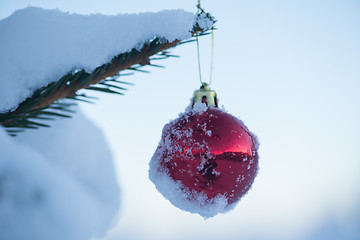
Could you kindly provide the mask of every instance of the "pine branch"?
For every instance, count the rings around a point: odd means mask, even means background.
[[[187,40],[181,41],[177,40],[170,42],[164,39],[155,38],[147,43],[139,50],[133,49],[129,52],[123,53],[116,56],[109,62],[98,67],[93,72],[87,73],[84,69],[76,71],[70,72],[62,77],[57,81],[35,91],[32,96],[21,103],[15,111],[10,111],[0,115],[0,124],[6,128],[10,135],[15,135],[25,129],[31,128],[48,127],[50,126],[42,122],[52,120],[58,117],[71,117],[72,110],[69,108],[75,104],[58,100],[63,99],[69,99],[77,101],[92,102],[93,98],[83,93],[78,95],[77,91],[81,89],[88,91],[95,91],[123,95],[127,89],[121,86],[129,83],[118,80],[121,71],[126,70],[145,72],[142,67],[148,65],[156,67],[164,67],[151,64],[151,61],[165,59],[172,57],[179,57],[170,54],[167,50],[168,49],[194,40]],[[202,36],[208,34],[208,29],[201,29],[197,21],[193,28],[193,36],[197,35]],[[216,22],[210,15],[202,10],[198,15],[198,18],[206,16],[213,24]]]

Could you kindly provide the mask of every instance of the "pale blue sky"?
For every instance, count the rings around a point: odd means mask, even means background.
[[[202,5],[218,19],[215,35],[215,55],[212,87],[217,91],[221,104],[231,113],[239,117],[260,139],[260,170],[252,189],[240,202],[234,211],[204,221],[200,216],[181,211],[164,199],[147,177],[148,164],[160,138],[162,128],[170,119],[174,119],[188,104],[193,91],[199,87],[195,44],[186,44],[172,51],[182,58],[168,59],[158,64],[166,65],[165,69],[149,68],[150,74],[136,74],[123,79],[135,83],[123,97],[100,95],[100,100],[94,105],[83,105],[84,112],[103,129],[115,158],[122,190],[122,205],[117,222],[104,240],[123,239],[230,239],[353,239],[360,236],[360,154],[360,43],[360,3],[356,1],[279,1],[202,1]],[[195,12],[196,1],[117,1],[113,0],[91,1],[0,0],[0,17],[4,18],[15,10],[29,5],[80,13],[95,13],[114,14],[118,12],[137,12],[179,8]],[[210,60],[210,38],[200,38],[203,75],[207,79]]]

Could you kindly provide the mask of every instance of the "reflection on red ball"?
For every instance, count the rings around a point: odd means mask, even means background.
[[[169,123],[164,127],[161,142],[154,156],[158,155],[158,170],[166,173],[174,182],[181,183],[181,189],[190,194],[206,196],[208,202],[219,196],[225,197],[227,201],[225,208],[232,204],[237,202],[249,189],[256,175],[258,167],[258,159],[256,138],[246,127],[240,120],[216,107],[210,107],[204,111],[190,111],[182,115],[177,119]],[[189,196],[189,200],[197,198]]]

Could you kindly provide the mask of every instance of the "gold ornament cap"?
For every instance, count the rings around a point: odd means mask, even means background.
[[[218,107],[217,95],[215,91],[211,90],[208,84],[206,83],[202,83],[202,85],[198,91],[197,89],[194,93],[193,99],[192,101],[192,105],[193,107],[196,102],[202,103],[205,103],[207,106]]]

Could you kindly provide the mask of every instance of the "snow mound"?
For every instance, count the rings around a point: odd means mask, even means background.
[[[33,131],[28,131],[15,138],[9,137],[4,130],[0,127],[0,239],[15,239],[20,240],[24,239],[81,240],[89,239],[94,236],[102,236],[112,223],[119,207],[120,195],[111,154],[101,132],[81,114],[77,113],[72,119],[59,119],[53,123],[51,128],[43,128]]]
[[[98,14],[88,15],[71,14],[57,10],[45,10],[34,6],[17,11],[7,18],[0,20],[0,113],[13,110],[37,89],[57,80],[66,73],[79,69],[84,69],[89,72],[112,59],[116,55],[129,51],[134,48],[140,48],[144,43],[157,37],[172,41],[177,39],[181,40],[191,37],[191,32],[194,22],[198,21],[200,25],[206,29],[212,26],[210,21],[204,17],[197,18],[195,14],[179,10],[167,10],[156,13],[126,14],[121,14],[110,16]]]

